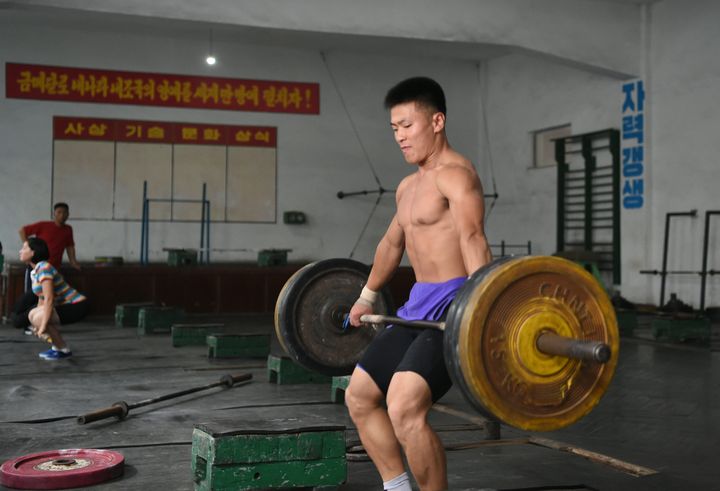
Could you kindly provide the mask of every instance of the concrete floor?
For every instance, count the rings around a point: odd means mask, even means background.
[[[65,448],[107,448],[123,453],[126,465],[123,477],[86,489],[129,490],[193,490],[190,460],[193,425],[217,421],[245,423],[255,420],[276,419],[299,425],[320,423],[346,425],[348,443],[358,439],[344,406],[330,402],[330,387],[326,384],[277,385],[269,383],[264,359],[208,360],[205,347],[172,348],[169,335],[138,337],[134,328],[115,328],[108,317],[66,326],[63,331],[75,354],[71,359],[52,362],[36,357],[47,346],[7,325],[0,325],[0,462],[32,453]],[[502,439],[517,440],[505,445],[486,445],[448,452],[449,485],[451,490],[544,490],[567,489],[618,490],[720,490],[720,460],[715,452],[720,446],[720,355],[702,347],[665,345],[638,338],[623,338],[618,369],[609,390],[596,409],[580,422],[561,431],[532,435],[502,426]],[[122,400],[130,404],[172,392],[216,382],[225,373],[234,374],[252,372],[253,382],[226,390],[217,388],[133,410],[124,422],[112,419],[78,426],[75,417]],[[430,418],[446,445],[483,442],[485,432],[471,421],[476,415],[454,387],[439,403],[460,413],[433,411]],[[348,482],[337,489],[348,490],[382,489],[380,479],[370,461],[348,462]],[[234,316],[223,320],[241,329],[273,331],[270,316]],[[605,463],[551,447],[556,443],[618,459]],[[639,477],[621,469],[623,465],[637,465],[653,473]],[[551,439],[550,446],[528,442],[527,436]],[[215,318],[200,317],[199,323],[219,320]]]

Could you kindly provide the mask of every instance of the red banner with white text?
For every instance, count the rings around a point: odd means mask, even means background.
[[[122,142],[217,145],[232,146],[277,147],[277,128],[262,126],[244,126],[198,123],[185,123],[131,120],[118,120],[98,118],[55,116],[53,120],[53,140],[118,141]]]
[[[319,114],[319,83],[255,80],[151,73],[6,63],[6,98],[140,105],[208,109],[306,114]]]

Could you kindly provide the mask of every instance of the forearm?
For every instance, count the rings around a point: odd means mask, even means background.
[[[68,258],[70,262],[73,266],[77,265],[76,255],[75,248],[74,246],[70,246],[66,248]]]
[[[27,240],[27,235],[25,231],[25,227],[21,227],[18,232],[20,238],[23,243]]]
[[[349,320],[352,325],[357,326],[361,324],[360,317],[364,314],[374,313],[374,305],[381,289],[392,277],[400,262],[404,249],[394,244],[385,237],[380,242],[376,250],[374,261],[368,280],[361,293],[359,298],[352,307],[349,316]]]
[[[378,245],[374,258],[372,269],[367,281],[366,287],[374,291],[378,291],[389,282],[399,265],[404,252],[403,248],[391,243],[387,239],[383,239]]]

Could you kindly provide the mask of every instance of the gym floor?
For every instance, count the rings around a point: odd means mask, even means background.
[[[124,476],[86,489],[129,490],[192,490],[191,435],[197,423],[231,422],[247,427],[252,421],[273,420],[292,426],[315,424],[345,425],[348,446],[358,441],[344,405],[331,403],[329,384],[280,385],[269,383],[265,359],[208,359],[206,348],[199,346],[173,348],[168,334],[138,337],[134,328],[115,328],[111,318],[96,318],[62,329],[75,354],[72,358],[58,361],[41,360],[36,354],[46,349],[45,344],[9,326],[0,325],[0,342],[3,346],[0,364],[0,462],[33,453],[68,448],[98,448],[116,450],[125,456]],[[532,434],[501,426],[501,441],[488,442],[476,414],[454,387],[431,413],[431,422],[448,448],[449,487],[453,490],[567,490],[707,490],[720,488],[717,450],[720,444],[720,353],[711,353],[706,347],[662,344],[636,337],[622,339],[618,369],[607,393],[593,412],[572,427],[550,433]],[[109,419],[79,426],[76,417],[122,400],[130,404],[185,389],[212,384],[225,374],[252,373],[252,382],[228,389],[216,388],[131,410],[126,420]],[[348,482],[337,489],[348,490],[382,489],[381,481],[372,464],[360,456],[348,462]],[[273,332],[271,315],[246,315],[221,318],[201,317],[191,320],[199,322],[223,322],[240,330]],[[280,348],[274,343],[272,353],[281,354]]]

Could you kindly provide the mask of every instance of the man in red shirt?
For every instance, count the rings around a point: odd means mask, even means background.
[[[64,252],[67,251],[67,253],[71,266],[79,270],[80,266],[77,261],[75,255],[75,250],[72,227],[66,224],[69,214],[69,206],[65,203],[56,203],[54,206],[54,221],[42,221],[23,226],[19,230],[19,235],[23,244],[29,236],[35,236],[43,240],[47,243],[50,254],[49,262],[58,270],[61,265]]]
[[[31,235],[44,240],[47,244],[50,255],[48,260],[56,269],[60,268],[63,256],[66,250],[71,267],[80,270],[80,266],[76,259],[72,227],[66,224],[69,214],[69,207],[66,203],[61,202],[54,204],[54,219],[50,221],[42,221],[23,226],[19,230],[19,235],[23,244]],[[37,303],[37,297],[29,286],[30,278],[29,269],[26,273],[26,286],[25,293],[15,304],[13,311],[13,324],[18,328],[27,328],[29,324],[28,313]]]

